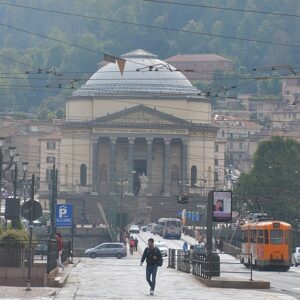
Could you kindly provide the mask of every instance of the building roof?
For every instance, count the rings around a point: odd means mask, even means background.
[[[157,56],[142,49],[138,49],[120,56],[127,61],[122,75],[116,63],[109,63],[103,66],[95,73],[91,77],[86,83],[73,93],[73,96],[126,96],[130,95],[139,96],[151,95],[155,96],[159,95],[163,96],[168,95],[197,96],[200,92],[183,74],[167,63],[157,58]]]
[[[174,56],[173,56],[166,59],[167,62],[188,62],[193,61],[206,62],[225,61],[231,61],[231,60],[215,54],[185,54],[183,55],[179,54]]]

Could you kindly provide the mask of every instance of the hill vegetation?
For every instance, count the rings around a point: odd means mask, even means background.
[[[254,68],[277,64],[289,64],[296,69],[300,64],[299,58],[300,43],[297,31],[300,24],[300,17],[265,13],[270,11],[296,15],[300,13],[300,2],[296,0],[224,0],[182,1],[168,0],[178,4],[168,4],[155,1],[131,0],[42,0],[9,0],[1,4],[0,17],[0,69],[1,74],[0,111],[14,111],[35,112],[46,108],[55,113],[59,108],[63,107],[64,99],[77,87],[84,83],[97,68],[97,64],[103,59],[103,52],[119,55],[137,48],[143,48],[164,58],[179,53],[215,53],[230,58],[234,61],[237,72],[247,74]],[[263,83],[260,88],[255,84],[250,90],[265,93],[272,93],[279,91],[277,82]],[[232,76],[229,82],[235,84],[236,76]],[[223,76],[223,84],[229,84]],[[258,10],[260,13],[249,12]]]

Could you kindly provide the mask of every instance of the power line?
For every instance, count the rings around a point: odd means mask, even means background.
[[[281,12],[265,11],[255,10],[245,9],[233,8],[216,6],[210,5],[198,4],[188,3],[172,2],[160,0],[142,0],[145,2],[149,2],[161,4],[173,5],[189,7],[196,7],[203,8],[220,10],[225,11],[229,11],[247,13],[251,13],[267,15],[279,16],[300,18],[300,15],[296,14],[286,13]]]
[[[143,27],[147,28],[163,30],[173,32],[179,32],[213,37],[217,38],[234,40],[246,42],[252,42],[264,44],[280,46],[296,48],[300,48],[300,45],[289,44],[285,43],[276,42],[246,38],[223,35],[189,30],[181,29],[170,27],[166,27],[139,23],[112,19],[106,18],[95,17],[84,15],[53,10],[26,6],[22,5],[10,4],[2,2],[0,4],[7,5],[29,9],[41,11],[78,17],[91,19],[101,21],[130,25]],[[52,38],[46,36],[38,33],[26,30],[9,25],[8,24],[0,23],[0,26],[6,27],[12,29],[33,35],[50,40],[66,44],[70,46],[80,48],[80,49],[96,53],[99,53],[99,51],[78,45]]]

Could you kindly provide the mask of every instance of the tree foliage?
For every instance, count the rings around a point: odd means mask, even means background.
[[[262,211],[277,219],[294,223],[297,218],[299,218],[300,204],[299,198],[300,196],[300,145],[297,141],[280,137],[273,137],[271,140],[265,141],[260,144],[255,154],[253,167],[250,173],[241,175],[235,191],[235,195],[238,208],[242,211],[260,212]]]
[[[144,48],[164,58],[179,53],[215,53],[230,58],[234,61],[237,71],[241,65],[248,70],[258,67],[275,64],[288,64],[296,67],[300,65],[299,50],[294,47],[276,46],[269,44],[250,42],[203,35],[203,33],[252,39],[298,45],[299,41],[295,29],[299,27],[299,18],[214,9],[183,6],[133,0],[124,1],[120,0],[63,0],[27,0],[25,5],[22,1],[9,1],[12,6],[2,5],[0,13],[1,21],[5,24],[46,36],[50,39],[5,27],[0,27],[0,74],[11,74],[0,78],[1,89],[0,94],[0,106],[2,111],[11,111],[20,110],[36,112],[40,103],[48,97],[62,94],[62,90],[57,88],[60,82],[70,96],[72,91],[67,80],[62,80],[57,74],[66,74],[70,77],[78,77],[81,85],[96,70],[104,52],[119,55],[136,48]],[[300,13],[300,2],[296,0],[205,0],[200,3],[206,5],[265,11],[276,11],[290,13]],[[278,83],[270,81],[253,86],[250,90],[246,84],[240,92],[253,92],[257,90],[262,94],[279,92]],[[35,10],[13,6],[16,4],[98,18],[94,19]],[[178,29],[195,32],[200,34],[153,28],[114,22],[114,20]],[[226,88],[229,84],[237,85],[239,71],[225,82]],[[56,74],[40,74],[38,70],[47,70],[56,69]],[[72,44],[91,49],[90,51],[69,45]],[[200,4],[197,0],[190,3]],[[70,44],[60,43],[59,40]]]

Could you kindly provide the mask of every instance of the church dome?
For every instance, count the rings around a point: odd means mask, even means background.
[[[73,92],[73,96],[153,96],[157,95],[166,96],[196,96],[200,91],[195,87],[191,83],[182,73],[169,64],[157,58],[157,56],[142,49],[138,49],[120,56],[127,61],[122,75],[116,63],[108,63],[102,67],[95,73],[91,77],[86,83],[77,90]]]

